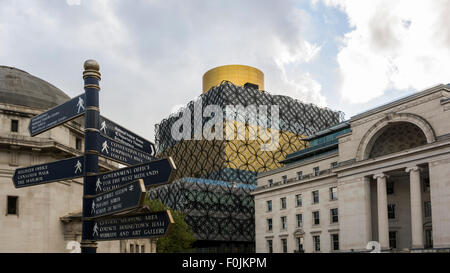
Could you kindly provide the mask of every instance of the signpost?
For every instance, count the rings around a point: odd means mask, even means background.
[[[118,240],[130,238],[152,238],[166,235],[170,227],[174,222],[169,211],[130,215],[134,210],[142,207],[146,193],[145,186],[157,186],[168,182],[173,171],[176,167],[171,157],[157,160],[154,156],[155,152],[154,144],[117,124],[101,116],[99,106],[100,76],[98,63],[93,60],[89,60],[84,63],[84,93],[31,119],[29,127],[30,136],[35,136],[80,116],[85,114],[85,151],[83,156],[66,159],[54,162],[23,168],[16,169],[13,179],[14,186],[18,188],[83,177],[83,214],[81,252],[86,253],[95,253],[97,247],[96,240]],[[126,168],[99,174],[98,167],[98,159],[99,155],[126,165],[135,165]]]
[[[153,156],[155,155],[155,151],[154,144],[112,121],[100,115],[100,132],[111,139],[121,143],[127,146],[136,150],[139,150],[145,153],[149,154]]]
[[[157,160],[146,163],[125,168],[100,174],[96,176],[96,194],[98,194],[118,188],[134,180],[142,179],[146,187],[151,186],[158,186],[167,183],[173,170],[176,169],[175,165],[171,157],[163,159]]]
[[[85,211],[82,212],[85,219],[96,218],[130,210],[141,207],[143,204],[146,192],[144,184],[142,180],[138,180],[111,191],[100,194],[90,198],[85,196],[84,199],[85,207]]]
[[[137,214],[130,216],[126,216],[106,218],[90,221],[83,222],[83,240],[105,241],[112,240],[138,239],[147,238],[152,238],[165,236],[174,222],[170,210],[158,212]]]
[[[85,106],[86,98],[85,94],[82,94],[70,100],[43,113],[32,118],[30,124],[28,128],[31,136],[35,136],[71,120],[72,120],[84,114],[85,112]]]
[[[84,176],[84,156],[81,156],[49,163],[37,165],[29,167],[16,169],[13,178],[14,187],[18,188],[31,186],[64,180],[72,179]]]
[[[141,151],[129,147],[125,145],[100,134],[97,134],[97,146],[96,150],[100,153],[100,155],[111,160],[124,164],[129,166],[142,163],[151,161],[157,159],[151,155]]]

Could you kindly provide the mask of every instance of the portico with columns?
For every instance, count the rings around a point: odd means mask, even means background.
[[[344,133],[340,133],[339,125],[315,133],[314,137],[328,137],[335,133],[338,141],[336,152],[332,155],[324,154],[323,159],[307,158],[259,177],[258,184],[262,188],[255,192],[255,214],[257,228],[257,250],[266,250],[267,236],[272,234],[263,228],[265,218],[277,219],[281,216],[287,215],[288,219],[296,219],[296,214],[303,213],[306,223],[311,210],[327,212],[329,205],[305,205],[301,208],[292,207],[292,213],[265,211],[266,201],[286,196],[292,200],[299,195],[308,197],[311,193],[308,188],[320,189],[320,183],[305,179],[273,187],[264,186],[268,179],[278,179],[283,176],[289,177],[298,172],[306,173],[313,160],[315,166],[326,165],[327,161],[338,161],[326,174],[330,185],[336,186],[338,199],[331,205],[339,210],[339,226],[322,226],[322,242],[329,240],[330,234],[339,232],[339,252],[365,252],[372,251],[371,245],[378,244],[382,252],[450,252],[450,85],[441,84],[354,116],[344,122],[347,129]],[[304,237],[311,241],[316,234],[308,233],[306,224]],[[311,247],[306,247],[306,252],[314,252]]]
[[[353,251],[365,251],[368,241],[378,241],[382,251],[423,251],[429,249],[450,249],[450,110],[448,102],[449,86],[439,86],[350,118],[352,132],[340,137],[339,142],[340,167],[334,170],[337,174],[340,195],[339,204],[341,216],[341,240],[343,249]]]

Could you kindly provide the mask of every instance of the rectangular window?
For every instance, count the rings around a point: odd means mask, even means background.
[[[282,183],[285,184],[287,183],[287,176],[285,175],[286,176],[282,176]]]
[[[142,245],[141,248],[141,253],[145,253],[145,245]]]
[[[271,240],[267,240],[268,249],[268,253],[273,253],[273,241]]]
[[[7,196],[7,214],[10,215],[18,215],[18,197],[16,196]]]
[[[281,220],[282,230],[287,230],[287,218],[288,217],[284,216],[280,218],[282,219]]]
[[[314,167],[313,170],[314,176],[319,176],[319,167]]]
[[[298,171],[300,172],[297,172],[297,178],[298,180],[302,180],[302,171]]]
[[[313,204],[318,204],[319,202],[319,191],[314,191],[312,192]]]
[[[19,122],[18,120],[11,120],[11,132],[18,132]]]
[[[336,200],[338,199],[337,192],[337,187],[333,187],[331,188],[330,189],[330,200]]]
[[[394,194],[394,182],[390,181],[387,181],[386,186],[387,194]]]
[[[312,212],[313,216],[313,224],[315,225],[319,225],[320,223],[320,215],[319,211],[314,211],[316,212]]]
[[[132,244],[130,244],[130,253],[134,253],[134,245]]]
[[[269,179],[268,182],[269,187],[272,187],[273,185],[273,179]]]
[[[81,151],[82,149],[82,142],[81,138],[76,138],[76,150],[77,150]]]
[[[338,162],[333,162],[332,161],[331,166],[332,169],[338,167]]]
[[[318,252],[319,250],[320,252],[320,236],[313,236],[314,251]]]
[[[296,205],[297,207],[301,207],[302,205],[302,196],[303,195],[300,194],[296,195]]]
[[[388,219],[395,219],[396,217],[396,205],[394,204],[388,204]]]
[[[330,210],[331,212],[331,223],[338,223],[339,219],[338,218],[338,208],[335,208]]]
[[[297,214],[297,227],[301,228],[303,225],[303,215],[301,214]]]
[[[431,217],[431,212],[432,214],[431,207],[431,203],[430,201],[426,201],[425,203],[424,201],[424,213],[425,217]]]
[[[397,247],[397,232],[395,231],[390,231],[389,234],[389,244],[390,248],[396,249]]]
[[[286,197],[284,197],[280,199],[281,203],[281,209],[286,209]]]
[[[272,211],[272,200],[268,200],[270,201],[267,201],[267,211],[270,212]]]
[[[331,244],[332,250],[337,251],[339,250],[339,235],[337,234],[332,234],[331,237]]]
[[[297,237],[297,248],[298,252],[304,252],[303,245],[304,245],[304,241],[303,237]]]
[[[430,192],[430,182],[429,178],[425,178],[423,181],[423,186],[424,192]]]
[[[135,247],[136,253],[139,253],[140,250],[139,245],[136,244]]]
[[[272,231],[272,219],[267,219],[268,231]]]
[[[281,239],[282,247],[282,249],[283,253],[287,253],[287,239]]]

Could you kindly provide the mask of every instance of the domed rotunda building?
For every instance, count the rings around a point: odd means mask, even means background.
[[[16,189],[13,183],[12,178],[16,169],[29,166],[46,163],[82,155],[84,148],[84,116],[31,138],[28,130],[29,122],[32,117],[69,100],[69,96],[53,85],[26,72],[16,68],[5,66],[0,66],[0,245],[0,252],[54,252],[78,252],[77,246],[70,241],[81,242],[81,214],[83,190],[83,183],[82,179],[69,180]],[[104,242],[99,242],[97,252],[130,252],[130,247],[143,252],[150,252],[153,247],[147,239],[139,242],[116,241]],[[115,164],[109,161],[99,159],[99,168],[101,172],[118,168]],[[83,84],[80,76],[80,91]]]

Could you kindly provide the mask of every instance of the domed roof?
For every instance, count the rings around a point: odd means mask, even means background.
[[[25,106],[42,109],[48,109],[67,101],[71,98],[62,91],[49,83],[26,72],[12,67],[4,66],[0,66],[0,103],[4,103]]]

